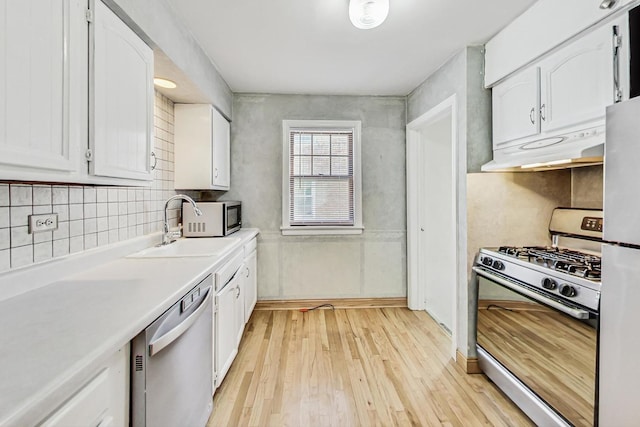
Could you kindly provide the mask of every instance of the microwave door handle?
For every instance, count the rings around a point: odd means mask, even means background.
[[[211,303],[211,298],[209,298],[212,287],[208,287],[204,296],[199,306],[192,314],[187,317],[180,323],[166,333],[150,342],[149,347],[149,353],[151,358],[177,339],[191,327],[198,319]]]
[[[574,318],[583,320],[589,318],[589,312],[579,309],[575,309],[539,294],[521,286],[516,285],[509,281],[485,271],[484,270],[474,266],[472,268],[475,273],[485,278],[539,302],[554,308]]]

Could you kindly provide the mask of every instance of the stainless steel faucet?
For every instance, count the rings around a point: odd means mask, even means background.
[[[169,198],[165,203],[163,214],[163,238],[162,245],[166,245],[174,242],[177,238],[181,236],[180,230],[176,231],[170,231],[168,221],[167,215],[167,211],[169,203],[173,200],[180,199],[188,201],[192,205],[194,212],[196,216],[201,216],[202,212],[197,206],[196,202],[188,196],[183,194],[178,194]]]

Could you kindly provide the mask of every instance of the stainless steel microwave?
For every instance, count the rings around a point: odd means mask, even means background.
[[[202,212],[202,216],[196,216],[193,210],[188,203],[183,203],[182,215],[183,227],[183,235],[186,237],[215,237],[226,236],[240,229],[242,224],[242,207],[240,201],[222,201],[220,202],[198,202],[197,205]]]

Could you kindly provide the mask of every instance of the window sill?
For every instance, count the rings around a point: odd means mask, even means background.
[[[358,235],[363,233],[364,227],[360,226],[350,227],[332,227],[310,226],[306,226],[302,227],[281,227],[281,231],[284,236],[290,235],[294,236],[309,235]]]

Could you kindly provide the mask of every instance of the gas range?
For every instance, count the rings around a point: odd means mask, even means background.
[[[600,323],[600,301],[603,210],[558,208],[553,211],[549,226],[551,246],[505,246],[484,248],[479,251],[472,269],[476,276],[477,293],[476,346],[479,366],[537,425],[554,426],[592,426],[597,424],[596,378],[598,331]]]
[[[492,248],[484,248],[479,251],[474,268],[499,276],[503,279],[525,287],[529,291],[533,291],[562,303],[587,308],[597,312],[599,307],[601,280],[602,210],[566,209],[557,208],[553,213],[549,228],[553,243],[553,246],[503,246]]]
[[[599,306],[601,284],[600,279],[600,257],[596,255],[565,248],[549,247],[503,247],[496,248],[483,248],[479,251],[476,261],[476,266],[489,271],[507,280],[514,281],[540,293],[557,298],[566,303],[571,303],[597,311]]]

